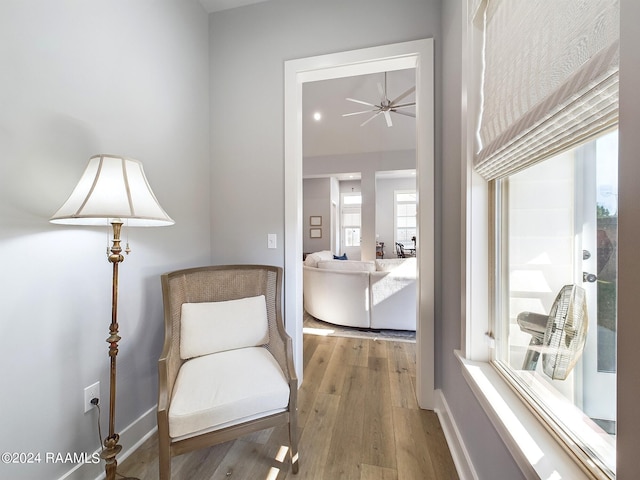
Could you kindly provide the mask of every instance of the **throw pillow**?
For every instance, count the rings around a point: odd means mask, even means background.
[[[335,255],[334,253],[333,258],[333,259],[338,260],[347,260],[347,256],[345,252],[343,255],[339,256]]]
[[[185,303],[181,305],[180,357],[185,360],[191,358],[228,350],[262,345],[269,342],[268,324],[265,295],[234,300],[217,302]]]

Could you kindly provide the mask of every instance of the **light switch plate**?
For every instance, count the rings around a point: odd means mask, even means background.
[[[277,248],[277,235],[275,234],[268,234],[268,240],[267,245],[269,249],[273,249]]]

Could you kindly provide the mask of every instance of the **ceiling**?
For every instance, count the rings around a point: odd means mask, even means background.
[[[208,13],[211,13],[254,4],[263,2],[268,0],[199,0],[200,2]]]
[[[415,134],[416,122],[415,118],[391,113],[393,127],[388,127],[383,115],[379,115],[364,126],[360,125],[374,114],[370,113],[345,117],[341,116],[346,113],[370,110],[374,108],[346,100],[347,97],[379,105],[381,97],[378,84],[384,85],[384,72],[366,75],[306,83],[303,86],[303,153],[305,157],[314,156],[350,154],[383,151],[406,150],[415,148]],[[391,101],[415,85],[415,69],[387,72],[387,96]],[[402,103],[415,101],[415,92],[403,99]],[[312,116],[318,111],[322,116],[321,120],[315,121]],[[415,114],[415,107],[402,110]]]

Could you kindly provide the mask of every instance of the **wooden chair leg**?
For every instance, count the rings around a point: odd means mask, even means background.
[[[171,460],[170,447],[168,441],[159,438],[159,480],[171,480]]]
[[[299,457],[297,439],[297,423],[295,417],[294,419],[290,419],[289,426],[290,457],[292,472],[293,474],[297,474],[299,470]]]

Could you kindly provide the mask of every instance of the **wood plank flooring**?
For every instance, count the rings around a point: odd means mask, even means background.
[[[271,429],[211,448],[172,458],[173,479],[178,480],[313,480],[454,480],[458,477],[436,414],[418,408],[415,396],[415,343],[353,338],[304,335],[304,382],[299,391],[299,439],[300,471],[296,476],[292,473],[280,446],[288,444],[286,428]],[[117,468],[119,474],[144,480],[156,480],[158,475],[157,440],[155,434]]]

